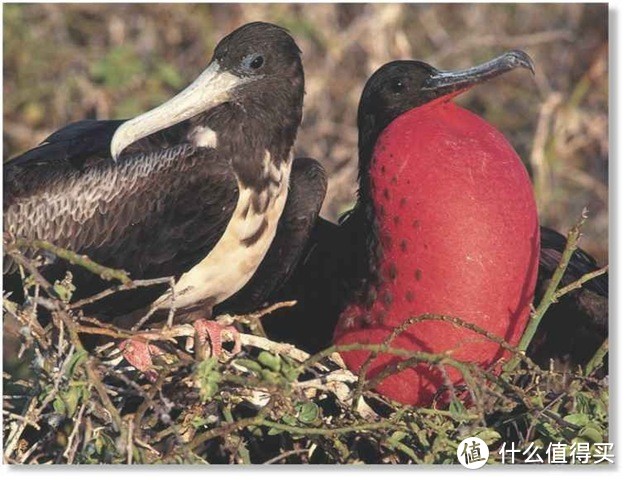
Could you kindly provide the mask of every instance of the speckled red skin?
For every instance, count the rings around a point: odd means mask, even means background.
[[[449,101],[431,103],[406,112],[387,127],[377,140],[370,172],[373,197],[384,253],[379,269],[384,279],[372,308],[353,304],[343,312],[335,332],[335,344],[367,343],[380,345],[407,318],[427,313],[457,316],[515,344],[520,338],[528,320],[537,275],[539,250],[538,217],[531,182],[521,160],[503,135],[481,118]],[[489,367],[508,354],[498,345],[471,331],[440,321],[429,320],[412,326],[392,343],[393,347],[430,352],[450,352],[454,358]],[[443,384],[441,371],[421,364],[388,377],[376,387],[380,393],[403,404],[429,405]],[[363,350],[342,354],[348,368],[357,373],[369,354]],[[380,354],[368,369],[370,378],[396,358]],[[460,383],[461,375],[456,369],[446,368],[452,383]]]

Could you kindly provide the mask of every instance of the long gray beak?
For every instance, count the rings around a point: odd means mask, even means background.
[[[452,71],[437,71],[429,78],[425,82],[422,87],[422,90],[432,90],[437,92],[438,96],[465,89],[514,69],[521,67],[529,70],[534,74],[534,67],[532,59],[525,52],[518,50],[512,50],[489,61],[477,66],[462,70]]]
[[[220,104],[226,102],[231,98],[233,89],[249,80],[221,70],[217,61],[213,61],[203,73],[189,86],[167,102],[147,112],[125,122],[116,131],[111,142],[110,151],[113,159],[117,160],[124,149],[138,140],[159,131],[191,118]]]

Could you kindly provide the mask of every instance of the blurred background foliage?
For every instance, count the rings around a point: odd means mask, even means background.
[[[607,262],[608,101],[607,6],[602,4],[462,4],[453,5],[385,4],[246,4],[242,5],[128,4],[4,4],[4,107],[3,152],[5,160],[39,143],[53,131],[70,122],[86,118],[123,118],[138,114],[166,100],[191,81],[206,67],[215,44],[226,34],[246,22],[263,19],[289,28],[302,50],[306,76],[305,116],[297,142],[297,154],[315,157],[323,163],[330,177],[329,191],[322,214],[332,220],[353,204],[356,190],[356,109],[365,80],[382,64],[398,58],[419,58],[443,69],[465,68],[511,48],[523,48],[535,59],[537,72],[535,78],[518,71],[464,94],[458,101],[498,127],[513,144],[534,178],[542,223],[565,232],[585,205],[591,211],[582,245],[602,263]]]

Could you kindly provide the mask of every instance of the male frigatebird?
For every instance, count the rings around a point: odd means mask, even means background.
[[[479,182],[491,157],[485,151],[485,145],[495,141],[521,174],[520,163],[504,138],[485,123],[449,104],[452,97],[478,82],[518,66],[531,68],[530,58],[520,52],[511,52],[480,67],[456,73],[440,72],[421,62],[393,62],[381,68],[368,82],[361,98],[359,109],[360,188],[357,206],[338,226],[319,219],[301,263],[284,291],[273,299],[296,298],[300,301],[293,313],[285,312],[265,321],[266,330],[276,338],[289,341],[309,350],[317,350],[328,345],[340,314],[354,322],[384,322],[396,308],[407,316],[420,313],[419,309],[408,311],[407,304],[418,305],[427,272],[413,264],[412,254],[419,259],[435,236],[461,249],[495,227],[488,214],[465,232],[456,227],[427,232],[425,223],[450,215],[439,200],[451,187],[433,172],[444,165],[462,178]],[[544,364],[555,357],[577,363],[585,362],[607,334],[607,279],[601,277],[572,292],[549,310],[528,353]],[[564,236],[542,227],[538,282],[534,285],[536,300],[542,297],[550,277],[556,268],[565,245]],[[440,121],[439,128],[408,118],[402,130],[397,130],[393,142],[383,142],[377,155],[372,155],[382,133],[404,114],[428,106],[443,107],[462,115],[456,121],[425,117],[430,121]],[[465,167],[447,165],[447,148],[456,148],[454,137],[470,125],[478,126],[481,141],[470,135],[456,146],[472,150],[473,142],[478,142],[479,159]],[[490,250],[500,248],[497,244],[482,245],[476,253],[482,257],[467,260],[476,262],[477,271],[465,272],[481,291],[475,293],[490,300],[495,293],[490,281],[478,273],[494,262]],[[597,268],[596,262],[582,251],[576,250],[562,284],[568,283]],[[403,148],[418,156],[423,147],[442,154],[423,161],[419,173],[412,172],[412,159]],[[465,203],[475,201],[472,195],[494,196],[494,186],[485,185],[476,192],[458,192],[462,211]],[[513,330],[503,335],[514,341],[519,334],[525,315],[522,301]],[[455,285],[443,281],[437,294],[446,299],[457,294]],[[532,238],[524,241],[514,236],[514,254],[530,250]],[[513,284],[533,286],[533,267],[529,266],[528,279],[523,270]],[[411,198],[418,199],[411,189],[426,189],[427,196],[409,208]],[[385,264],[386,248],[397,248],[397,261]],[[528,180],[522,176],[511,188],[528,190]],[[515,217],[504,222],[510,212],[504,211],[501,228],[510,228],[510,223],[520,221]],[[504,261],[501,283],[506,284],[512,274]],[[395,173],[400,163],[409,173],[409,178]],[[399,200],[398,191],[405,181],[408,190]],[[520,300],[531,300],[531,290],[526,289]],[[463,264],[448,266],[463,275]],[[382,307],[368,314],[368,305]],[[336,337],[342,338],[344,328],[340,325]],[[505,195],[506,207],[515,195]],[[461,181],[453,175],[450,180],[454,185]],[[528,221],[532,206],[528,204],[526,212]],[[398,142],[404,147],[396,151],[394,142]],[[438,147],[437,141],[445,142],[444,148]],[[374,182],[380,185],[376,197]],[[436,203],[429,206],[429,195]],[[454,132],[445,133],[451,125]],[[451,252],[438,252],[448,257]],[[385,226],[380,230],[381,217]],[[510,175],[509,167],[503,174]]]
[[[130,120],[80,121],[53,133],[39,146],[4,164],[4,237],[45,240],[84,255],[108,267],[124,269],[134,279],[175,277],[173,303],[165,285],[117,293],[87,307],[102,317],[114,318],[148,306],[185,313],[202,306],[204,311],[230,298],[244,287],[259,267],[272,243],[282,214],[288,230],[295,218],[311,218],[298,224],[306,238],[317,214],[326,186],[324,174],[316,163],[308,159],[292,162],[292,148],[302,115],[304,77],[299,48],[286,30],[272,24],[257,22],[242,26],[220,41],[207,68],[190,86],[162,105]],[[62,278],[70,270],[77,288],[74,299],[89,297],[111,285],[99,277],[56,258],[40,270],[50,280]],[[305,206],[293,203],[284,213],[291,177],[316,200]],[[5,257],[5,289],[18,292],[16,266],[9,257]],[[304,243],[291,247],[276,240],[275,248],[298,252]],[[203,332],[216,333],[211,323],[196,323]],[[147,353],[146,343],[140,342],[138,348]]]
[[[360,190],[361,220],[366,228],[365,256],[367,268],[366,281],[355,290],[353,298],[341,313],[333,337],[336,344],[382,344],[409,318],[427,314],[454,316],[515,344],[526,327],[537,274],[539,253],[539,226],[532,185],[523,164],[505,138],[484,120],[452,103],[452,98],[475,85],[518,67],[532,69],[530,58],[515,50],[475,68],[456,72],[442,72],[422,62],[399,61],[375,73],[366,86],[358,114],[360,121]],[[477,333],[442,320],[431,319],[406,328],[391,341],[392,347],[450,355],[454,358],[488,367],[503,356],[503,347]],[[382,380],[375,388],[390,398],[406,403],[427,404],[446,381],[445,374],[426,363],[402,370]],[[357,372],[370,355],[365,349],[343,353],[347,366]],[[400,359],[380,354],[371,364],[368,375],[373,375]],[[420,96],[420,103],[395,116],[397,103],[404,92],[406,96]],[[456,383],[462,379],[460,370],[446,368],[448,381]]]

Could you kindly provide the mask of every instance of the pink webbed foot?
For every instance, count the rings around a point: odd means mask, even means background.
[[[145,339],[139,336],[125,340],[120,343],[119,347],[125,360],[131,365],[141,372],[153,383],[157,380],[158,375],[151,357],[166,354],[163,350],[155,345],[151,344]]]
[[[206,346],[209,345],[210,349],[209,356],[216,357],[220,357],[223,351],[222,343],[225,341],[234,341],[234,346],[230,354],[234,355],[241,352],[241,339],[237,330],[232,326],[224,326],[215,321],[205,320],[196,320],[193,324],[197,339],[197,355],[201,358],[207,358]]]

